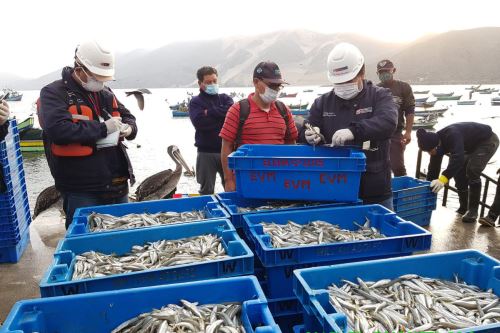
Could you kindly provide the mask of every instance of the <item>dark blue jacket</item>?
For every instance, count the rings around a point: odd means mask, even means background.
[[[451,154],[447,168],[442,173],[446,178],[450,179],[458,173],[465,163],[465,155],[471,153],[482,143],[490,138],[493,132],[490,126],[473,122],[460,122],[448,126],[442,129],[437,132],[440,142],[438,148],[438,154],[431,156],[428,171],[427,179],[432,180],[437,179],[441,168],[442,158],[444,154]]]
[[[62,70],[62,79],[53,82],[42,89],[40,95],[40,108],[38,113],[43,132],[43,138],[47,160],[57,189],[63,192],[112,192],[116,190],[112,183],[112,179],[116,178],[125,177],[130,179],[131,185],[135,180],[125,147],[121,142],[118,146],[96,150],[95,145],[97,140],[106,137],[106,125],[98,120],[85,120],[74,123],[68,109],[71,102],[87,106],[95,110],[89,98],[90,93],[84,90],[71,76],[73,68],[67,67]],[[75,143],[85,144],[94,148],[94,152],[91,156],[79,157],[60,157],[53,155],[50,147],[52,143],[61,145]],[[101,116],[107,120],[112,111],[112,100],[114,95],[108,87],[97,94],[101,110]],[[132,140],[137,135],[137,128],[134,117],[122,104],[118,102],[119,111],[123,122],[129,124],[132,128],[132,133],[127,139]]]
[[[364,88],[353,100],[344,100],[338,97],[331,91],[317,98],[310,109],[309,120],[312,126],[318,126],[329,145],[333,135],[337,130],[349,128],[354,135],[354,144],[360,145],[367,140],[371,141],[371,147],[378,147],[377,151],[365,151],[366,157],[366,172],[362,175],[360,187],[360,198],[366,203],[377,203],[387,199],[392,195],[390,162],[389,157],[389,140],[396,129],[398,118],[397,108],[390,90],[374,86],[370,81],[364,81]],[[305,128],[301,133],[300,140],[305,143]]]
[[[199,152],[217,153],[221,153],[221,139],[219,136],[220,131],[224,123],[225,117],[228,110],[234,103],[232,98],[225,94],[210,95],[200,89],[200,94],[192,98],[189,103],[189,115],[192,123],[195,128],[195,145],[198,149]]]

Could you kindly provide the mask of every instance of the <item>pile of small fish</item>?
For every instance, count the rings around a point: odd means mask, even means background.
[[[240,319],[241,306],[240,303],[210,304],[198,306],[198,303],[192,303],[185,300],[180,300],[182,306],[171,304],[165,306],[160,309],[153,310],[152,312],[144,313],[123,323],[113,330],[111,333],[153,332],[162,333],[178,333],[199,332],[214,333],[218,332],[223,333],[244,333],[245,331]]]
[[[93,213],[89,215],[88,220],[90,231],[95,232],[113,230],[119,230],[162,225],[187,222],[188,221],[201,220],[205,218],[205,213],[202,211],[188,211],[186,212],[161,212],[153,214],[144,213],[138,214],[133,213],[122,216],[115,216],[107,214]]]
[[[244,213],[260,211],[269,210],[285,209],[289,208],[300,207],[315,206],[320,204],[321,203],[311,202],[296,202],[276,201],[268,202],[268,204],[266,205],[255,207],[238,207],[237,209],[238,213]]]
[[[417,332],[430,331],[438,333],[443,333],[452,330],[460,329],[500,322],[500,309],[499,298],[490,291],[485,292],[474,286],[459,282],[455,276],[455,282],[437,279],[421,277],[413,274],[407,274],[394,279],[385,279],[374,282],[366,282],[358,278],[356,283],[342,279],[345,284],[338,288],[335,284],[329,287],[329,296],[330,302],[338,311],[346,314],[351,329],[367,333],[378,332]]]
[[[119,256],[115,254],[105,254],[93,251],[86,252],[76,256],[75,260],[74,271],[72,279],[75,280],[107,276],[116,274],[147,270],[196,262],[215,260],[228,257],[219,237],[215,235],[209,234],[207,235],[199,236],[174,240],[161,240],[156,242],[148,243],[143,246],[133,246],[130,253]]]
[[[295,246],[314,245],[319,244],[344,242],[366,240],[380,238],[386,238],[377,229],[369,226],[369,220],[362,226],[353,222],[359,229],[354,231],[340,228],[339,226],[322,221],[314,221],[305,225],[301,225],[289,220],[286,225],[262,222],[264,232],[270,235],[273,247],[276,248],[281,248]]]

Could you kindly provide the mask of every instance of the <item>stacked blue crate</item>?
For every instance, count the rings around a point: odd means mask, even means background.
[[[396,177],[392,179],[393,199],[394,210],[401,218],[415,223],[421,226],[426,226],[430,224],[432,213],[436,208],[437,199],[437,195],[431,191],[430,182],[417,179],[412,177],[404,176],[400,177]]]
[[[31,222],[31,218],[23,166],[23,160],[20,148],[20,140],[16,120],[10,120],[9,131],[5,139],[0,144],[0,162],[4,176],[6,188],[5,192],[0,193],[0,263],[7,262],[18,262],[21,257],[24,250],[29,242],[29,226]]]

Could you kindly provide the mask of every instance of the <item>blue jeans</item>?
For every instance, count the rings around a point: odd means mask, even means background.
[[[392,196],[384,201],[377,203],[383,206],[392,211],[394,211],[393,202],[393,196]]]
[[[128,193],[122,196],[114,198],[105,197],[102,193],[80,192],[62,192],[63,202],[63,209],[66,215],[66,219],[65,224],[67,230],[72,222],[74,213],[77,208],[92,206],[126,203],[128,202]]]

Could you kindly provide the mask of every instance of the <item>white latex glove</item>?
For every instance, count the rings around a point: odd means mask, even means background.
[[[331,146],[343,146],[347,140],[348,141],[354,140],[354,136],[350,129],[342,129],[336,131],[333,136]]]
[[[4,101],[0,102],[0,125],[3,125],[8,119],[10,115],[9,105]]]
[[[445,186],[445,183],[444,183],[438,179],[434,179],[436,180],[432,180],[430,186],[432,190],[432,192],[437,193]]]
[[[122,124],[120,131],[120,136],[121,138],[125,138],[129,136],[132,132],[132,127],[130,125],[126,124]]]
[[[121,117],[114,117],[110,118],[104,122],[106,126],[107,130],[107,135],[108,135],[117,131],[119,131],[122,125],[121,121]]]
[[[313,127],[314,131],[310,129],[306,129],[305,134],[305,138],[308,144],[312,145],[316,145],[321,141],[321,137],[318,134],[320,133],[320,129],[317,127]]]

